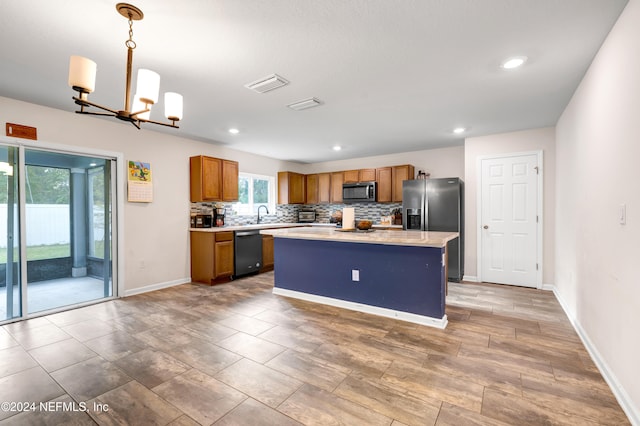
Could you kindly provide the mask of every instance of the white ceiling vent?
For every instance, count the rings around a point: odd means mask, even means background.
[[[288,105],[286,106],[292,109],[297,111],[306,109],[318,106],[322,104],[322,103],[319,99],[315,98],[311,98],[303,100]]]
[[[280,76],[276,74],[271,75],[266,77],[245,85],[249,89],[255,91],[259,93],[264,93],[278,88],[289,84],[289,81]]]

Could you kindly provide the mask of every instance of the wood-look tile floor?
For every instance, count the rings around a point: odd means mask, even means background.
[[[0,410],[0,423],[19,425],[53,424],[264,425],[551,425],[630,424],[551,292],[487,284],[450,284],[447,300],[448,327],[443,330],[272,295],[273,272],[212,287],[188,284],[16,323],[0,327],[0,401],[15,403]],[[25,401],[36,405],[25,408]]]

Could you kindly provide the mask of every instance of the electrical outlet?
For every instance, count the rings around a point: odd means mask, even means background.
[[[352,269],[352,281],[359,281],[359,270],[354,269],[353,271]]]

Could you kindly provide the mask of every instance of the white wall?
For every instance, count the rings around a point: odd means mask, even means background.
[[[304,167],[304,173],[312,173],[372,168],[409,164],[414,165],[416,174],[420,170],[431,173],[431,177],[435,178],[442,177],[459,177],[464,178],[464,146],[453,147],[434,149],[359,158],[309,164]]]
[[[124,235],[125,249],[123,255],[125,266],[124,280],[126,294],[148,287],[188,281],[190,277],[189,220],[189,156],[202,154],[239,161],[240,171],[271,175],[276,175],[278,170],[299,168],[300,165],[271,159],[181,137],[181,130],[175,130],[175,136],[153,131],[153,124],[140,131],[126,123],[113,119],[107,120],[44,107],[0,97],[0,121],[22,124],[37,127],[39,143],[47,143],[86,147],[100,150],[123,153],[125,161],[132,160],[150,162],[152,167],[154,191],[152,203],[125,203],[124,214],[125,230]],[[120,183],[119,191],[126,191],[125,181]],[[5,142],[14,138],[0,137],[0,142]]]
[[[465,206],[466,226],[465,249],[465,276],[469,279],[475,279],[477,275],[477,231],[479,226],[477,222],[477,165],[478,157],[497,154],[534,151],[539,150],[543,151],[543,189],[544,193],[543,206],[543,284],[550,285],[554,283],[555,205],[555,167],[556,161],[554,128],[543,128],[481,137],[469,138],[465,140],[465,175],[466,179]]]
[[[631,0],[607,38],[557,125],[557,188],[556,293],[593,351],[605,374],[620,391],[624,407],[635,424],[640,424],[640,284],[638,280],[638,261],[640,253],[640,166],[640,54],[640,0]],[[619,224],[619,207],[626,204],[627,225]]]

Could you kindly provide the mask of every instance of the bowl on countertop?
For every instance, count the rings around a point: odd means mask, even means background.
[[[368,230],[372,228],[373,222],[370,220],[357,220],[355,226],[356,224],[356,228],[360,230]]]

